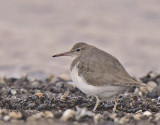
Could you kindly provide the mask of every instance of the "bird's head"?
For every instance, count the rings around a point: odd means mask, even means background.
[[[85,51],[91,46],[87,44],[82,42],[78,42],[80,43],[76,43],[72,48],[70,51],[61,53],[59,54],[53,55],[52,57],[66,56],[70,56],[77,57],[84,53],[84,51]]]

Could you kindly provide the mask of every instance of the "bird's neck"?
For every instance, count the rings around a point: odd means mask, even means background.
[[[80,60],[80,56],[76,57],[72,62],[70,68],[71,71],[79,61]]]

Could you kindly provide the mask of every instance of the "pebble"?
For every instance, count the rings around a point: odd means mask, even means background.
[[[33,81],[32,84],[32,86],[36,87],[39,86],[40,83],[37,81]]]
[[[67,96],[69,95],[69,91],[66,91],[62,96],[61,94],[60,100],[65,101]]]
[[[14,89],[11,89],[10,91],[12,95],[16,95],[17,93],[18,92]]]
[[[54,75],[50,75],[48,79],[50,83],[55,83],[56,81],[56,77]]]
[[[42,118],[42,112],[34,114],[29,117],[28,116],[28,120],[33,120]]]
[[[103,119],[103,115],[99,114],[96,114],[93,119],[94,119],[94,122],[97,123],[102,119]]]
[[[146,111],[142,114],[145,116],[149,116],[153,114],[149,111]]]
[[[44,111],[46,112],[40,112],[30,116],[29,118],[28,116],[28,120],[33,120],[43,118],[54,118],[54,114],[53,113],[49,111]]]
[[[139,113],[134,115],[133,114],[133,118],[136,120],[140,120],[142,116],[143,115]]]
[[[160,113],[156,113],[155,116],[154,120],[155,122],[160,121]]]
[[[112,113],[112,115],[111,113],[109,117],[112,119],[114,119],[118,116],[117,115],[116,113]]]
[[[115,118],[113,119],[115,123],[119,123],[119,118]]]
[[[75,115],[76,120],[78,120],[83,117],[85,116],[94,117],[95,115],[96,114],[92,112],[87,110],[86,108],[80,108],[77,106],[76,108],[77,110],[75,114]]]
[[[156,80],[160,86],[160,78],[156,78],[158,79]]]
[[[134,94],[141,96],[142,96],[142,92],[138,89],[140,88],[136,88],[134,91]]]
[[[126,118],[126,116],[122,117],[123,118],[118,118],[116,113],[112,113],[109,117],[114,120],[115,123],[122,124],[126,124],[129,120],[130,119]]]
[[[76,88],[76,86],[73,82],[72,80],[71,82],[66,82],[68,83],[64,85],[67,87],[71,87]]]
[[[68,121],[69,119],[74,117],[75,113],[75,111],[71,109],[68,109],[65,111],[64,112],[60,119],[63,121]]]
[[[142,110],[138,110],[135,114],[141,113],[142,114],[143,113]]]
[[[28,76],[27,78],[27,74],[23,74],[21,78],[22,79],[27,80]]]
[[[21,87],[20,92],[21,94],[26,93],[28,92],[24,89],[22,88]]]
[[[54,114],[53,113],[49,111],[44,111],[46,112],[43,112],[42,116],[46,118],[54,118]]]
[[[1,92],[6,92],[6,88],[4,86],[2,89],[1,87]]]
[[[156,99],[151,99],[151,102],[155,103],[156,101]]]
[[[5,76],[1,78],[0,77],[0,82],[1,84],[5,84],[6,82],[6,77]]]
[[[149,74],[151,78],[155,78],[158,74],[154,72],[150,72],[150,74]]]
[[[66,96],[64,95],[63,94],[60,98],[60,100],[65,101],[66,100]]]
[[[12,118],[18,119],[22,118],[22,113],[20,112],[9,112],[9,116]]]
[[[28,107],[32,109],[33,107],[34,109],[35,103],[30,103],[29,102]]]
[[[125,115],[124,117],[120,118],[120,121],[119,119],[118,123],[123,125],[127,123],[129,121],[128,117],[127,119]]]
[[[158,87],[155,87],[152,91],[148,93],[148,96],[152,98],[158,98],[160,94],[160,86],[156,86]]]
[[[44,93],[40,92],[38,92],[35,94],[39,97],[43,97]]]
[[[6,115],[3,117],[4,122],[5,121],[9,121],[11,119],[10,116]]]
[[[150,80],[147,84],[147,89],[151,92],[156,86],[157,88],[157,84],[155,82],[151,81]]]
[[[59,78],[65,81],[70,81],[71,80],[70,76],[66,74],[63,74],[59,76]]]

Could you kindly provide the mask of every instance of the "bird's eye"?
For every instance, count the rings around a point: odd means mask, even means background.
[[[77,52],[81,51],[79,50],[81,49],[76,49]]]

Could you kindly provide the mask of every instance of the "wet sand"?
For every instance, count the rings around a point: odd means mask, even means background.
[[[43,79],[49,74],[59,75],[60,74],[69,73],[69,65],[72,59],[66,57],[62,58],[52,59],[53,54],[69,50],[74,43],[81,41],[92,44],[114,55],[126,68],[129,73],[133,76],[137,76],[138,77],[143,75],[150,70],[160,72],[160,32],[159,28],[160,24],[160,1],[156,0],[155,1],[137,0],[132,1],[126,0],[117,1],[107,0],[95,1],[97,0],[77,1],[72,0],[68,1],[63,0],[59,1],[41,0],[36,1],[30,0],[25,1],[15,0],[7,0],[3,1],[1,0],[0,9],[0,56],[1,60],[0,63],[0,76],[19,77],[23,74],[27,74],[30,76]]]

